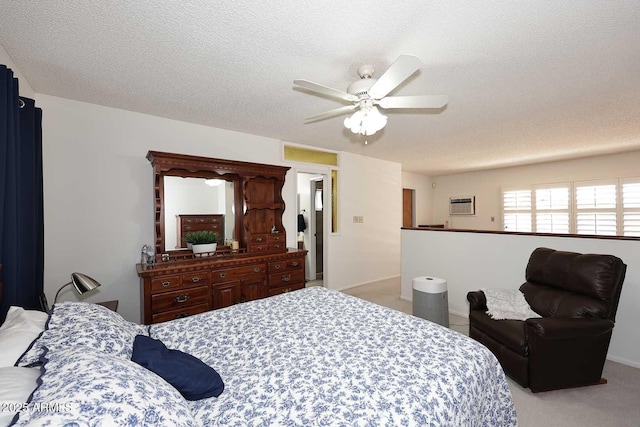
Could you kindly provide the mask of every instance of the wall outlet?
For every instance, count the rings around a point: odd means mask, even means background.
[[[353,216],[353,223],[363,223],[363,216]]]

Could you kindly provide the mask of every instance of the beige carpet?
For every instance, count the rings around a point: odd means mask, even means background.
[[[508,379],[519,421],[520,427],[640,427],[640,369],[607,360],[603,375],[609,382],[603,385],[533,394],[527,389],[521,387],[512,380]],[[400,300],[400,278],[354,287],[343,292],[372,302],[412,314],[412,302]],[[450,315],[450,328],[468,336],[468,318]]]

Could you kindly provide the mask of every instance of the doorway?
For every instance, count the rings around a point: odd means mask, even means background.
[[[411,189],[403,188],[402,191],[402,227],[414,227],[415,208],[414,198],[414,194],[415,190]]]
[[[315,272],[312,272],[312,277],[316,280],[323,280],[323,269],[324,235],[323,231],[324,215],[324,195],[322,178],[319,178],[311,180],[311,194],[313,194],[312,202],[312,206],[314,218],[311,231],[312,235],[315,239]]]
[[[297,172],[297,195],[298,227],[297,240],[298,248],[304,249],[308,251],[305,261],[306,281],[306,286],[324,286],[327,279],[326,258],[325,252],[327,248],[326,242],[328,229],[326,223],[328,218],[325,212],[329,208],[325,188],[329,188],[328,183],[329,175],[325,173]]]

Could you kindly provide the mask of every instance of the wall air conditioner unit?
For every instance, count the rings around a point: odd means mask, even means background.
[[[475,196],[470,196],[468,197],[453,197],[449,199],[449,215],[475,215]]]

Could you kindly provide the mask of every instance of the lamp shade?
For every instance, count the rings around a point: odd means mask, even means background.
[[[354,133],[366,136],[372,135],[383,128],[384,128],[387,122],[387,116],[381,114],[377,107],[366,105],[354,113],[351,117],[347,117],[344,121],[344,125]]]
[[[61,291],[66,287],[72,284],[78,294],[83,294],[96,288],[102,285],[89,276],[79,273],[75,272],[71,274],[71,281],[62,286],[57,292],[53,303],[57,302],[58,297]],[[48,306],[47,309],[48,312]]]
[[[86,275],[79,273],[75,272],[71,274],[71,281],[74,287],[79,294],[82,294],[89,291],[101,286],[99,282],[96,281],[92,278]]]

